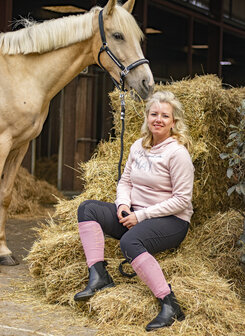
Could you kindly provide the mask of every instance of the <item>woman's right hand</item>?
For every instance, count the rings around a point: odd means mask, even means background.
[[[122,204],[118,207],[117,214],[117,215],[119,219],[119,221],[123,218],[122,213],[122,211],[125,211],[129,214],[131,214],[130,208],[126,205]]]

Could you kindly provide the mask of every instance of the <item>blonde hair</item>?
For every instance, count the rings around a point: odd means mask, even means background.
[[[148,117],[151,106],[155,103],[164,103],[162,102],[168,103],[172,106],[173,110],[173,119],[175,123],[173,128],[171,130],[171,136],[177,140],[179,144],[185,145],[189,151],[192,145],[191,140],[188,131],[188,129],[184,121],[184,111],[182,105],[172,92],[168,91],[156,91],[148,100],[146,106],[145,115],[145,119],[141,129],[143,139],[142,144],[145,149],[150,149],[153,145],[153,136],[148,127]]]

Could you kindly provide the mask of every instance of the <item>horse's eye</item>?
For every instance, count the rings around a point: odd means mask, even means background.
[[[113,33],[113,37],[117,40],[124,40],[124,37],[121,33],[117,32],[115,33]]]

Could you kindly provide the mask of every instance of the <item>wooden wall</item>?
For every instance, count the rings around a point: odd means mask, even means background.
[[[12,14],[12,0],[0,0],[0,32],[6,32],[11,30]]]
[[[93,152],[97,143],[96,132],[96,128],[97,122],[96,118],[95,101],[96,97],[95,92],[95,77],[92,73],[85,75],[80,75],[71,82],[63,91],[63,106],[60,107],[63,111],[63,127],[60,127],[61,132],[60,136],[62,139],[63,144],[60,159],[59,172],[61,180],[58,183],[59,188],[63,190],[77,190],[81,189],[81,183],[77,176],[78,175],[77,171],[79,162],[88,160]]]

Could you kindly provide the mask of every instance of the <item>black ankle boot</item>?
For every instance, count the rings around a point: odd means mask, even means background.
[[[115,285],[111,277],[107,271],[105,267],[107,266],[107,262],[105,261],[101,261],[96,263],[89,268],[89,280],[88,284],[84,290],[78,293],[74,296],[74,300],[77,301],[85,300],[91,297],[95,294],[96,291],[111,287],[114,287]]]
[[[181,309],[175,296],[173,292],[171,290],[171,293],[162,299],[158,299],[160,303],[161,307],[161,311],[160,312],[146,327],[146,331],[150,331],[159,328],[166,327],[172,325],[175,319],[181,321],[185,319],[185,316]]]

